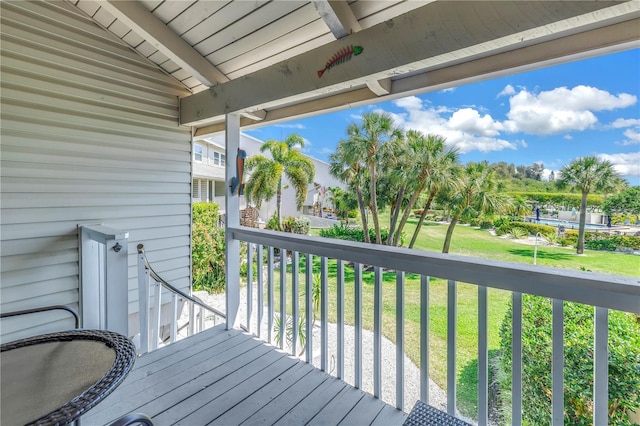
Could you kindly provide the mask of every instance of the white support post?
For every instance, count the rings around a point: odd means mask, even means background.
[[[226,290],[226,329],[233,329],[236,325],[240,299],[240,242],[233,239],[229,230],[230,227],[239,227],[239,194],[231,192],[231,180],[236,174],[236,160],[238,153],[240,138],[240,114],[226,114],[226,163],[225,182],[226,186],[225,191],[225,205],[226,251],[225,256]]]
[[[150,305],[149,272],[145,266],[145,256],[143,252],[138,252],[138,279],[139,311],[140,333],[140,345],[139,352],[142,354],[149,352],[149,309]]]
[[[81,324],[83,328],[105,329],[129,336],[128,329],[128,233],[120,231],[101,225],[83,225],[79,227],[80,267],[80,312]]]

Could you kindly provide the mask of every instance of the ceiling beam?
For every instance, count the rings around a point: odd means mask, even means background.
[[[230,81],[227,77],[185,41],[148,10],[139,1],[127,1],[99,0],[100,5],[155,47],[162,53],[192,75],[204,85],[210,87],[220,83],[224,83]]]
[[[586,32],[640,17],[639,2],[593,2],[571,1],[566,2],[472,1],[434,2],[395,18],[266,68],[182,99],[180,115],[181,124],[197,126],[223,120],[226,113],[257,109],[271,109],[351,90],[364,85],[373,78],[377,80],[388,78],[395,80],[406,74],[417,74],[511,51],[522,64],[529,59],[520,53],[524,48]],[[357,45],[365,48],[361,54],[325,71],[322,77],[318,77],[318,70],[323,70],[327,60],[342,49]],[[497,18],[505,25],[495,25]]]
[[[249,128],[264,124],[281,122],[294,117],[299,118],[316,114],[320,111],[327,112],[369,104],[372,102],[385,101],[422,93],[440,90],[520,72],[524,72],[596,56],[640,47],[640,35],[637,30],[640,25],[640,18],[547,42],[519,49],[517,53],[507,52],[398,79],[392,82],[390,94],[379,98],[367,88],[360,88],[343,93],[269,110],[262,123],[247,119],[241,119],[242,128]],[[224,131],[224,121],[196,129],[195,136],[203,136]]]
[[[336,39],[340,39],[350,34],[361,31],[361,27],[349,5],[345,0],[312,0],[313,5]]]

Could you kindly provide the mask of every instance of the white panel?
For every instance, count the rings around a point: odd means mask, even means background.
[[[178,97],[189,94],[178,83],[131,51],[114,36],[83,16],[83,12],[96,13],[93,2],[80,1],[81,11],[68,3],[21,2],[0,4],[2,15],[2,162],[0,172],[2,176],[0,244],[1,256],[0,298],[3,311],[58,304],[69,304],[78,309],[78,224],[99,223],[129,232],[128,285],[130,315],[137,311],[135,245],[142,242],[150,259],[157,259],[154,268],[183,290],[190,286],[190,131],[178,126]],[[2,341],[32,334],[69,328],[73,324],[57,312],[2,323]],[[131,321],[130,331],[136,333],[137,325]]]

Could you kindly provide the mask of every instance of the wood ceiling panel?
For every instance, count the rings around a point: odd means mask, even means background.
[[[294,4],[298,2],[275,2],[269,3],[263,1],[259,2],[236,2],[232,6],[221,10],[216,14],[210,17],[199,26],[183,36],[195,49],[205,56],[243,37],[255,29],[261,21],[264,26],[268,21],[269,12],[276,4],[276,10],[289,10],[288,3]]]
[[[419,1],[410,1],[398,2],[381,10],[376,13],[364,16],[358,21],[363,29],[371,27],[375,25],[423,6],[436,0],[421,0]],[[362,1],[358,1],[358,3],[363,3]]]
[[[336,40],[333,34],[327,31],[327,33],[323,35],[296,46],[290,49],[269,57],[262,61],[257,62],[240,69],[226,73],[230,79],[234,79],[261,69],[287,59],[316,48]],[[324,57],[319,63],[323,64],[327,61]]]
[[[77,7],[88,15],[92,17],[100,7],[100,5],[94,1],[80,0],[76,5]]]
[[[102,7],[100,7],[93,16],[93,19],[100,23],[103,27],[107,28],[114,22],[116,18]]]
[[[189,1],[185,0],[183,1],[166,1],[164,2],[154,9],[148,8],[148,9],[153,11],[152,13],[162,21],[166,24],[170,22],[195,3],[195,0],[191,0]]]
[[[130,31],[130,28],[120,20],[116,19],[108,28],[108,30],[117,36],[117,37],[122,38]]]
[[[223,8],[231,2],[219,1],[199,1],[194,3],[187,9],[167,24],[174,32],[180,36],[208,18],[222,8]]]
[[[243,54],[249,53],[260,47],[260,52],[252,52],[259,54],[261,53],[266,54],[261,47],[268,49],[265,45],[298,29],[318,20],[318,14],[314,7],[310,4],[306,4],[293,12],[286,17],[275,22],[265,26],[241,39],[236,41],[232,44],[220,49],[206,57],[212,63],[220,64],[239,56],[239,52]],[[322,35],[324,31],[318,34]]]

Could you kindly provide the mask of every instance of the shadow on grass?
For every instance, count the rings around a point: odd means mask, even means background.
[[[463,368],[458,377],[457,388],[457,397],[458,407],[462,414],[473,419],[477,419],[478,413],[478,359],[473,359]],[[489,380],[490,384],[489,397],[490,409],[495,408],[495,395],[491,395],[492,372],[490,371],[490,375]],[[497,357],[499,353],[498,349],[489,350],[488,356],[491,364],[493,359]]]
[[[549,252],[542,250],[538,249],[537,254],[537,259],[562,260],[568,260],[576,257],[572,254],[564,253],[559,253]],[[508,253],[519,256],[533,259],[534,249],[524,248],[522,249],[511,249],[507,250]]]

